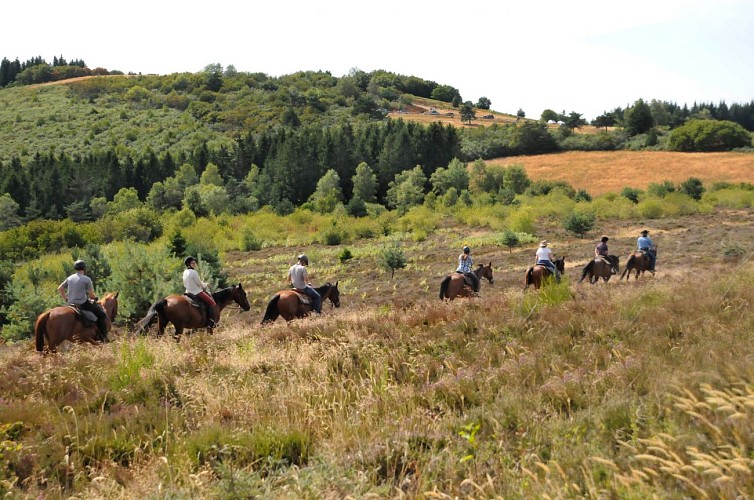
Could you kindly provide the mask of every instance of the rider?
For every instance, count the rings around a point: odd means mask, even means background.
[[[188,256],[184,261],[186,268],[183,273],[183,281],[185,288],[185,293],[194,295],[208,306],[209,312],[207,322],[207,327],[212,328],[218,325],[220,318],[220,310],[213,298],[205,290],[209,285],[202,281],[196,269],[197,261],[193,256]]]
[[[95,314],[99,340],[103,342],[107,341],[107,335],[106,314],[100,305],[96,302],[97,298],[94,292],[93,285],[91,279],[85,275],[86,265],[83,260],[77,260],[74,264],[74,268],[76,272],[68,277],[59,285],[57,289],[64,301],[69,304],[76,305],[79,309],[90,311]]]
[[[536,253],[535,264],[545,266],[551,273],[555,274],[555,278],[558,283],[560,282],[560,272],[553,261],[553,253],[548,247],[548,240],[542,240]]]
[[[455,273],[462,273],[466,279],[471,285],[474,292],[478,294],[480,286],[480,281],[476,274],[472,272],[473,261],[470,254],[471,250],[469,246],[463,246],[463,253],[458,256],[459,263]]]
[[[603,235],[601,238],[601,242],[595,247],[595,258],[600,259],[611,267],[612,274],[616,274],[616,271],[613,267],[612,263],[609,261],[608,256],[609,255],[607,242],[610,240],[607,236]]]
[[[656,249],[652,241],[648,236],[649,232],[647,229],[641,231],[641,237],[638,238],[637,242],[638,250],[642,252],[648,256],[649,260],[649,271],[655,272],[656,254]]]
[[[292,283],[293,287],[304,292],[311,299],[312,305],[312,310],[318,314],[321,314],[321,298],[318,292],[308,282],[308,275],[306,267],[309,263],[308,257],[304,254],[302,254],[297,257],[297,263],[290,267],[287,278],[288,282]]]

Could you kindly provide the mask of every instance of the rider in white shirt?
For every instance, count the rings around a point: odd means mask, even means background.
[[[212,296],[204,290],[209,286],[202,281],[196,269],[197,262],[194,257],[190,256],[185,259],[186,270],[183,273],[183,282],[187,293],[195,296],[207,305],[209,312],[207,326],[211,328],[215,327],[219,323],[220,317],[220,310]]]

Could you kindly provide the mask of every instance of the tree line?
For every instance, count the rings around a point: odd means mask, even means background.
[[[204,142],[190,152],[175,157],[168,152],[160,156],[150,151],[138,158],[121,157],[113,150],[72,155],[40,152],[24,165],[17,156],[0,166],[0,193],[5,193],[17,204],[20,220],[71,218],[78,221],[95,219],[98,214],[91,201],[101,198],[111,201],[122,188],[132,188],[140,201],[149,201],[156,210],[180,209],[184,199],[184,189],[193,183],[186,176],[200,178],[209,164],[213,164],[232,203],[240,204],[229,211],[241,211],[264,205],[271,205],[281,212],[289,211],[307,201],[325,172],[332,169],[341,177],[343,193],[350,200],[353,187],[351,180],[358,165],[364,162],[372,167],[377,177],[376,199],[384,202],[389,185],[397,173],[421,164],[425,176],[430,176],[437,168],[445,166],[459,153],[460,141],[457,129],[437,123],[425,126],[411,122],[391,121],[370,123],[357,127],[347,124],[326,128],[311,126],[294,129],[271,129],[261,134],[248,134],[238,139],[233,148],[210,149]]]

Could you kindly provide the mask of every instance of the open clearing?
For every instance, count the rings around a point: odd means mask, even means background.
[[[614,151],[612,152],[572,152],[520,157],[510,157],[487,160],[489,165],[505,165],[518,164],[524,166],[529,177],[536,180],[566,181],[578,189],[586,189],[591,195],[599,195],[608,192],[619,192],[624,186],[645,189],[649,183],[658,183],[669,180],[675,183],[683,182],[690,177],[698,177],[707,186],[716,181],[741,182],[754,182],[754,154],[730,152],[718,153],[685,153],[661,151]]]

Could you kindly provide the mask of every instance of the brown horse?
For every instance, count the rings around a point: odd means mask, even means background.
[[[612,275],[619,273],[619,258],[614,255],[610,255],[606,257],[610,264],[607,264],[603,259],[591,259],[583,269],[579,284],[588,276],[590,284],[596,284],[601,277],[606,282],[608,282]]]
[[[184,295],[175,294],[167,297],[153,304],[150,308],[146,316],[135,324],[138,332],[145,332],[157,318],[159,335],[163,335],[168,323],[172,323],[175,328],[174,336],[179,337],[185,328],[207,328],[208,333],[212,334],[213,328],[207,326],[207,308],[194,306],[190,300]],[[212,293],[212,297],[219,307],[220,311],[233,302],[239,305],[243,311],[248,311],[250,306],[241,282],[237,284]]]
[[[635,279],[638,280],[640,273],[642,276],[645,271],[649,271],[654,276],[656,271],[649,270],[649,265],[650,261],[648,256],[646,256],[641,250],[630,254],[626,263],[626,266],[619,280],[622,280],[625,275],[628,282],[632,271],[635,271]],[[657,247],[655,247],[655,257],[657,254]]]
[[[59,345],[66,340],[95,344],[99,343],[96,323],[89,321],[87,325],[80,319],[76,310],[70,306],[60,306],[47,311],[39,315],[34,325],[36,349],[40,353],[44,351],[45,340],[49,351],[54,353]],[[106,313],[106,320],[108,333],[117,314],[118,302],[118,291],[106,295],[98,302]]]
[[[439,298],[442,300],[446,299],[451,300],[457,297],[470,297],[474,295],[473,289],[467,284],[463,273],[455,272],[450,275],[446,276],[441,283]],[[487,266],[481,264],[473,271],[481,283],[481,278],[486,278],[490,284],[494,283],[491,261]]]
[[[264,324],[275,321],[281,315],[286,321],[290,321],[295,318],[303,318],[311,313],[311,304],[306,304],[302,303],[297,292],[293,290],[284,290],[277,293],[269,302],[263,319],[261,323]],[[329,283],[315,289],[319,294],[323,303],[328,298],[335,307],[340,307],[338,281],[333,285]]]
[[[525,285],[524,292],[532,284],[537,291],[545,282],[545,278],[549,277],[552,274],[550,270],[544,266],[540,265],[535,265],[527,269],[525,276]],[[564,272],[564,268],[565,256],[562,256],[554,261],[556,268],[561,272],[561,277]]]

